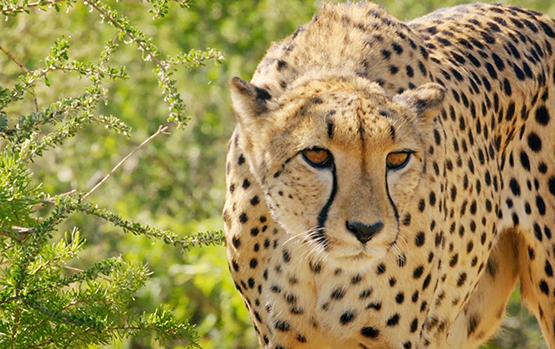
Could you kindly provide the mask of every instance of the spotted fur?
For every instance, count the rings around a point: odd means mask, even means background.
[[[513,6],[476,4],[443,9],[409,22],[400,22],[376,4],[361,2],[356,4],[324,5],[315,17],[281,42],[274,43],[260,63],[250,83],[234,78],[230,91],[239,123],[230,141],[227,162],[227,194],[224,212],[227,248],[231,273],[250,313],[262,347],[274,349],[311,348],[474,348],[494,334],[516,281],[520,280],[522,299],[537,318],[547,342],[555,348],[555,237],[555,121],[551,119],[555,104],[555,22],[543,14]]]

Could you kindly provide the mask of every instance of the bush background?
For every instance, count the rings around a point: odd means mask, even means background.
[[[143,2],[129,1],[111,4],[154,39],[161,52],[171,54],[210,47],[224,53],[225,61],[219,66],[208,64],[200,69],[182,70],[175,77],[192,119],[183,130],[171,129],[172,135],[156,138],[132,158],[105,184],[92,195],[94,202],[128,219],[170,230],[182,236],[201,231],[222,229],[221,212],[225,195],[224,168],[227,142],[235,123],[228,96],[228,83],[234,75],[248,80],[271,42],[281,39],[309,20],[322,1],[272,0],[213,1],[194,0],[186,10],[174,5],[165,18],[153,21]],[[72,215],[65,228],[80,227],[87,242],[84,251],[74,263],[76,267],[90,265],[101,258],[120,256],[126,260],[145,262],[153,272],[146,286],[137,295],[132,307],[138,311],[152,311],[161,303],[167,304],[178,319],[188,320],[197,325],[203,348],[257,348],[258,344],[247,313],[228,273],[224,246],[196,248],[183,252],[177,248],[145,238],[126,234],[101,220],[81,215]],[[167,114],[155,77],[139,58],[133,48],[122,47],[115,64],[125,65],[132,80],[111,83],[108,103],[100,107],[100,113],[117,115],[133,129],[131,136],[115,135],[96,125],[88,127],[62,145],[36,159],[31,169],[46,192],[57,193],[90,188],[123,157],[166,122]],[[0,22],[1,45],[26,66],[33,69],[46,56],[54,40],[63,35],[71,38],[70,58],[81,60],[95,59],[106,41],[114,35],[113,29],[101,23],[99,17],[80,1],[66,12],[34,10]],[[520,305],[516,291],[510,306],[510,315],[498,337],[488,348],[545,348],[535,322]],[[463,3],[458,1],[379,0],[398,19],[411,19],[440,7]],[[39,103],[49,103],[72,94],[86,83],[66,73],[51,76],[51,87],[39,86],[36,91]],[[0,86],[12,86],[21,69],[0,52]],[[516,4],[555,16],[555,3],[551,0],[501,1]],[[156,342],[138,338],[119,341],[109,348],[157,348]],[[30,103],[16,106],[21,110],[9,110],[15,114],[26,114],[33,108]]]

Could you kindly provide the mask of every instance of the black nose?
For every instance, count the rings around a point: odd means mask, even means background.
[[[384,226],[384,223],[380,221],[371,225],[367,225],[359,222],[351,222],[347,221],[346,224],[347,229],[363,244],[364,244],[373,238],[377,234],[381,231]]]

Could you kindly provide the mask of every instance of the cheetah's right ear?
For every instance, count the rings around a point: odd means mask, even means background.
[[[268,111],[268,104],[272,98],[270,94],[267,90],[257,87],[237,77],[234,77],[231,82],[231,98],[233,107],[241,122],[246,118],[250,119],[255,118]]]
[[[440,109],[445,96],[445,88],[439,84],[433,83],[427,83],[415,88],[417,89],[408,90],[400,94],[393,97],[393,101],[403,103],[415,110],[418,115],[426,117],[431,116],[431,117],[435,116]]]

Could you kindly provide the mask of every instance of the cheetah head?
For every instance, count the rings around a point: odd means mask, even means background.
[[[238,78],[234,78],[231,85],[231,97],[237,117],[242,147],[252,172],[264,192],[266,203],[273,217],[290,235],[290,239],[306,245],[312,258],[328,258],[347,268],[357,268],[371,260],[383,256],[395,245],[399,232],[399,217],[407,208],[418,184],[426,171],[426,152],[432,132],[432,125],[444,96],[444,88],[437,84],[429,83],[389,98],[378,84],[357,77],[352,79],[332,77],[300,82],[282,95],[274,98],[267,90],[255,86]]]

